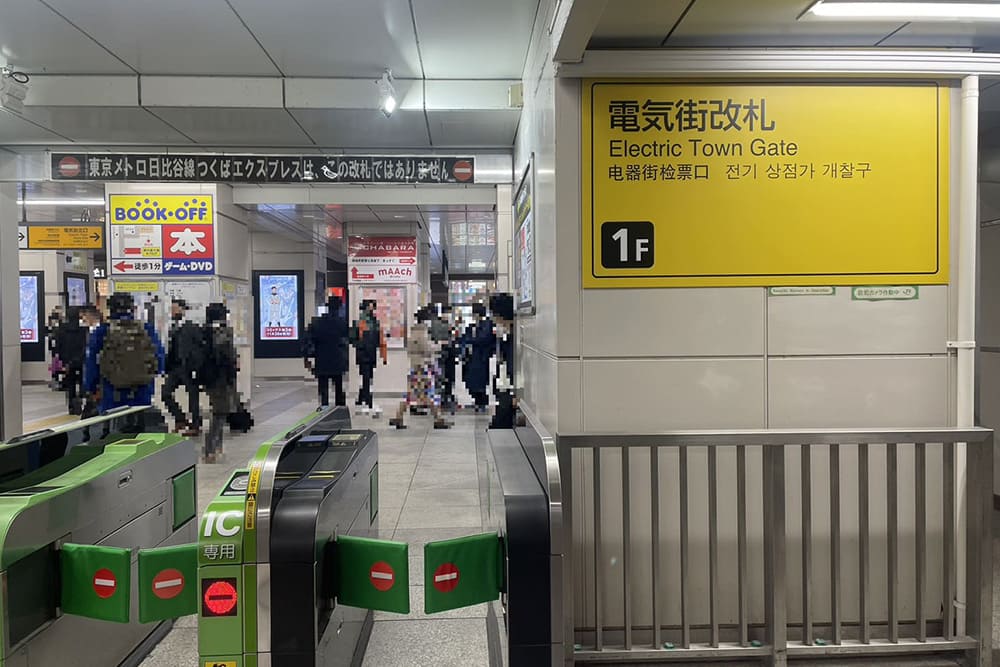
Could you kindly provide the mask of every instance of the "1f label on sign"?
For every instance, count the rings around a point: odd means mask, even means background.
[[[604,222],[601,226],[601,263],[604,268],[617,269],[651,268],[654,264],[654,226],[650,221],[639,222]]]

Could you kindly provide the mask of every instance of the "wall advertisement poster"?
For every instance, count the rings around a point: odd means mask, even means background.
[[[522,177],[514,198],[515,250],[515,278],[516,306],[520,314],[533,314],[535,306],[535,242],[533,213],[534,175],[534,156],[532,155]]]
[[[259,286],[259,339],[266,341],[278,341],[299,340],[299,329],[298,315],[299,309],[299,277],[295,275],[268,274],[258,276]]]

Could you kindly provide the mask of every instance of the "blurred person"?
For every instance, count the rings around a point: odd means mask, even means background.
[[[202,327],[188,318],[189,306],[183,299],[172,299],[170,308],[171,317],[165,366],[166,378],[162,388],[162,400],[175,422],[175,430],[191,437],[200,435],[202,423],[200,411],[200,376],[206,363],[206,336]],[[188,403],[188,414],[186,414],[174,396],[177,389],[184,386]]]
[[[485,413],[489,403],[487,392],[490,374],[490,360],[495,352],[496,341],[493,322],[489,317],[485,306],[481,303],[472,304],[472,320],[465,332],[463,339],[465,362],[463,366],[463,379],[469,392],[474,397],[476,413]]]
[[[514,427],[516,399],[514,393],[514,347],[513,343],[514,305],[512,295],[504,292],[490,296],[490,310],[492,314],[495,330],[497,363],[493,387],[496,400],[496,409],[489,427],[498,429]]]
[[[448,429],[451,424],[445,421],[441,414],[440,396],[437,391],[438,373],[436,361],[440,346],[433,338],[431,331],[432,314],[428,306],[416,311],[414,324],[410,329],[406,345],[409,363],[408,382],[408,389],[403,401],[399,404],[395,418],[389,420],[389,424],[399,429],[405,429],[404,416],[408,407],[417,406],[427,408],[433,416],[435,429]]]
[[[99,412],[103,413],[113,408],[125,405],[134,406],[151,404],[154,394],[154,382],[156,375],[162,373],[164,368],[164,350],[155,329],[147,323],[135,320],[135,303],[130,293],[114,293],[109,298],[109,322],[99,325],[91,334],[88,342],[83,377],[84,390],[97,398]]]
[[[66,320],[59,325],[54,336],[54,344],[53,359],[58,358],[62,366],[63,378],[63,388],[67,393],[68,409],[70,415],[82,415],[84,408],[83,373],[89,330],[81,321],[81,307],[72,306],[67,309]]]
[[[356,405],[360,406],[360,413],[374,412],[377,416],[379,410],[374,406],[372,387],[374,371],[380,355],[384,366],[387,364],[387,343],[376,313],[377,303],[373,300],[363,300],[360,305],[359,318],[350,329],[349,338],[356,351],[356,359],[361,379],[361,385]]]
[[[446,304],[440,304],[440,315],[436,308],[432,313],[433,317],[431,328],[432,339],[440,345],[438,358],[441,404],[443,408],[449,409],[454,413],[456,401],[454,394],[454,388],[456,376],[456,364],[458,357],[458,351],[456,341],[456,329],[452,319],[452,308]]]
[[[349,354],[348,341],[349,330],[347,320],[341,313],[342,299],[338,296],[333,295],[328,298],[325,313],[314,319],[307,329],[304,338],[304,363],[317,379],[320,407],[329,406],[329,383],[333,381],[335,392],[335,406],[346,406],[346,397],[343,386],[344,375],[347,371]],[[310,358],[315,359],[311,364]]]
[[[209,398],[211,409],[211,417],[208,430],[205,435],[204,463],[221,463],[223,459],[222,444],[224,428],[229,421],[230,415],[240,411],[240,403],[236,385],[237,374],[239,369],[233,329],[228,322],[228,310],[223,303],[212,303],[206,307],[206,322],[204,331],[205,349],[205,360],[201,374],[201,381]]]
[[[55,306],[48,316],[43,334],[45,337],[46,347],[49,353],[50,361],[49,367],[50,375],[49,387],[55,391],[65,389],[64,378],[64,364],[57,351],[58,332],[64,320],[62,306]]]

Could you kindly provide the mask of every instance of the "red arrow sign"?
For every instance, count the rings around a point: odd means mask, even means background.
[[[351,272],[352,278],[357,279],[370,279],[374,278],[374,274],[365,274],[359,273],[357,267],[352,267]]]
[[[370,580],[373,586],[381,592],[385,592],[391,589],[395,582],[395,578],[394,571],[390,565],[384,561],[380,561],[371,566],[370,573]]]
[[[453,563],[444,563],[436,569],[434,573],[433,584],[438,591],[445,593],[452,591],[457,587],[459,580],[459,570]]]
[[[98,597],[104,599],[110,598],[115,592],[117,588],[117,581],[114,573],[107,568],[101,568],[95,572],[92,583],[95,592]]]
[[[405,257],[398,260],[400,264],[415,264],[417,259],[413,258],[407,258]]]
[[[153,579],[152,586],[154,595],[163,600],[168,600],[177,596],[183,591],[185,582],[183,574],[179,571],[172,568],[161,570]]]
[[[133,255],[142,255],[142,248],[137,248],[127,247],[122,250],[122,254]]]
[[[124,271],[134,269],[134,265],[123,261],[114,265],[114,268],[119,271]]]

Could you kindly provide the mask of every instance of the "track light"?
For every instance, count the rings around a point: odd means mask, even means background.
[[[816,18],[835,19],[912,21],[973,21],[977,20],[994,21],[1000,20],[1000,6],[994,2],[933,2],[869,1],[865,2],[817,0],[804,16],[811,16]]]
[[[385,117],[389,118],[398,106],[396,92],[392,83],[392,76],[391,71],[387,68],[383,73],[381,79],[377,81],[379,101],[379,108]]]

